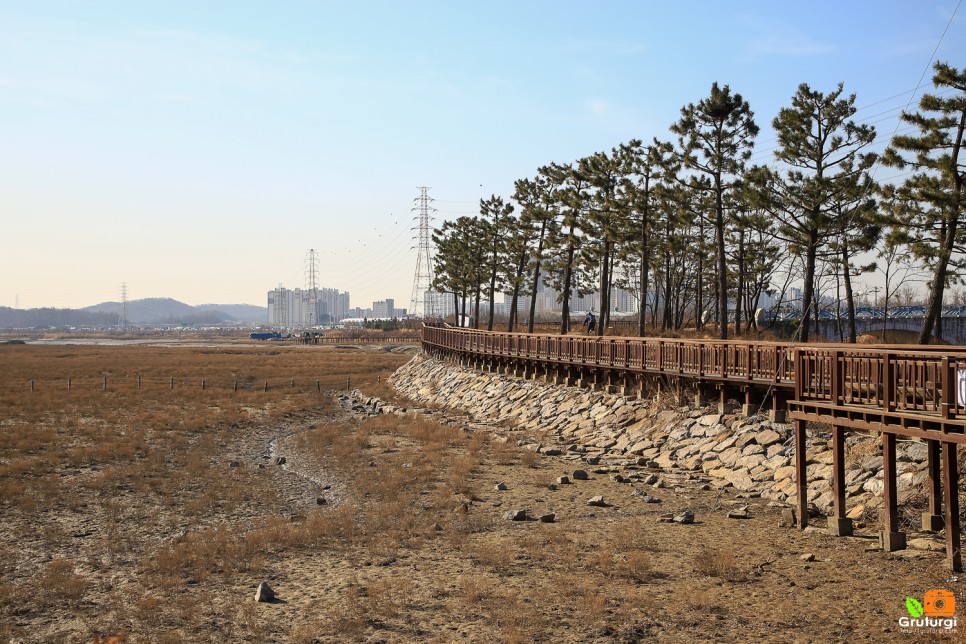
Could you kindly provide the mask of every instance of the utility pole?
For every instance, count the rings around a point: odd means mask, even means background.
[[[416,238],[418,253],[409,313],[424,318],[430,318],[439,317],[438,304],[437,299],[431,291],[434,279],[433,272],[432,233],[432,216],[437,210],[432,206],[433,200],[428,193],[431,187],[417,187],[420,191],[420,196],[414,199],[414,205],[412,211],[416,213],[414,220],[418,223],[414,230],[419,231]]]

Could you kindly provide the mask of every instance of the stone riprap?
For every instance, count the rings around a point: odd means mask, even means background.
[[[666,401],[633,399],[618,395],[467,369],[418,355],[391,376],[393,389],[416,404],[456,411],[467,415],[471,420],[547,456],[554,455],[631,471],[643,466],[704,478],[720,489],[731,487],[750,497],[758,496],[784,503],[795,503],[796,491],[793,432],[790,424],[772,423],[760,416],[723,415],[709,408],[669,407]],[[882,484],[880,443],[865,435],[848,438],[846,480],[850,518],[859,518],[881,504]],[[807,471],[809,482],[809,501],[824,513],[831,508],[832,453],[828,435],[809,430]],[[926,489],[926,445],[920,442],[902,441],[899,448],[898,469],[899,502],[903,502]],[[407,409],[355,393],[352,403],[361,405],[371,413],[407,413]],[[639,471],[630,473],[639,479]]]

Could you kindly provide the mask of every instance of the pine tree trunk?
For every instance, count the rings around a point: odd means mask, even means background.
[[[716,214],[716,230],[718,277],[718,295],[719,333],[719,338],[725,341],[728,337],[727,265],[725,251],[725,237],[724,214],[722,199],[722,189],[720,185],[720,178],[715,176]]]
[[[917,344],[929,344],[941,313],[948,264],[953,249],[957,227],[957,221],[947,221],[946,231],[930,285],[930,294],[925,317]]]
[[[817,232],[813,230],[809,232],[808,244],[806,250],[806,257],[805,280],[803,286],[803,297],[800,320],[799,337],[799,341],[804,343],[809,341],[809,322],[810,310],[814,293],[814,278],[816,265],[817,243]]]
[[[855,344],[857,340],[857,331],[855,317],[855,304],[851,281],[850,260],[848,249],[848,244],[843,241],[842,247],[843,279],[844,283],[847,308],[848,326],[848,342]]]
[[[570,330],[570,297],[572,286],[572,274],[575,251],[575,247],[572,240],[568,245],[563,286],[562,301],[561,328],[560,335],[567,335]],[[571,226],[570,231],[571,239],[573,235],[575,226]]]

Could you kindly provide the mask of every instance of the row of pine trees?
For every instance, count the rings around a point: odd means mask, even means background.
[[[457,311],[481,324],[480,301],[489,301],[486,329],[494,327],[494,296],[501,291],[511,295],[508,329],[515,330],[519,299],[536,292],[539,279],[561,293],[561,334],[570,331],[570,294],[599,291],[601,320],[596,333],[605,334],[611,309],[609,295],[614,286],[635,290],[640,302],[638,334],[712,324],[718,338],[746,333],[756,325],[754,313],[765,290],[785,295],[792,280],[802,283],[801,316],[796,339],[807,342],[812,318],[818,318],[820,285],[831,274],[848,312],[848,337],[855,342],[855,277],[878,268],[866,260],[875,255],[886,278],[904,261],[929,277],[926,313],[919,340],[922,344],[939,335],[944,294],[966,267],[966,223],[963,218],[964,130],[966,126],[966,71],[936,62],[932,90],[921,97],[918,110],[901,113],[900,124],[883,153],[875,153],[876,127],[855,121],[855,94],[848,95],[841,84],[826,94],[803,84],[771,123],[777,138],[770,166],[749,164],[759,130],[749,103],[729,87],[714,83],[707,97],[683,107],[666,140],[634,140],[567,164],[550,163],[538,169],[534,177],[517,180],[510,200],[495,195],[480,202],[480,214],[447,221],[435,230],[434,289],[452,295]],[[875,171],[883,166],[901,169],[900,182],[876,182]],[[536,299],[531,297],[527,331],[533,332]]]

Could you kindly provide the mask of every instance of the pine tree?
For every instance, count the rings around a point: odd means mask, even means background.
[[[728,276],[726,254],[726,224],[725,207],[726,195],[743,171],[745,163],[750,157],[758,129],[749,105],[738,93],[732,94],[728,84],[721,88],[714,82],[709,96],[696,104],[689,104],[681,109],[681,119],[670,128],[679,137],[680,159],[683,167],[705,175],[710,181],[710,188],[713,199],[712,226],[715,233],[717,269],[717,291],[719,338],[728,338]]]
[[[920,344],[928,343],[934,332],[940,336],[941,312],[945,287],[952,276],[966,267],[962,254],[966,239],[963,215],[964,131],[966,127],[966,69],[960,70],[938,61],[934,66],[933,84],[937,91],[933,94],[924,94],[920,101],[920,112],[902,114],[901,121],[918,129],[918,134],[895,136],[884,157],[885,164],[900,168],[912,167],[914,173],[895,191],[895,197],[909,205],[904,218],[894,221],[894,225],[907,228],[912,252],[930,267],[932,272],[925,318],[918,340]]]

